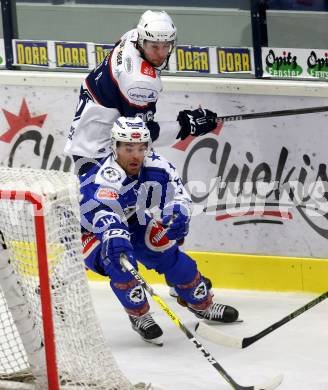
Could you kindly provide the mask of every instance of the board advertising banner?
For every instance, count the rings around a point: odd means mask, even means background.
[[[209,48],[205,47],[178,46],[176,49],[176,71],[196,71],[202,73],[210,73],[211,71],[210,67]]]
[[[289,109],[289,115],[257,117],[252,119],[220,122],[212,133],[196,138],[190,136],[184,141],[173,140],[170,145],[154,149],[175,164],[194,202],[194,212],[186,245],[188,250],[327,258],[328,222],[327,124],[327,112],[309,112],[302,114],[297,110],[311,107],[328,106],[328,98],[200,93],[166,92],[161,96],[155,120],[175,120],[179,111],[188,107],[196,107],[200,104],[222,115],[270,112]],[[73,169],[71,157],[64,155],[63,151],[78,97],[75,88],[63,87],[1,86],[0,129],[0,165],[19,167],[25,166],[46,169],[55,169],[69,171]]]
[[[56,69],[65,69],[81,71],[86,70],[91,70],[100,64],[109,52],[114,48],[114,44],[104,44],[85,42],[50,41],[27,40],[17,39],[13,41],[14,61],[14,65],[27,66]],[[252,49],[248,48],[225,48],[190,46],[178,46],[174,54],[170,58],[166,71],[170,73],[183,72],[193,72],[205,74],[232,73],[254,73],[251,60],[252,54]]]
[[[218,72],[221,73],[243,73],[241,72],[249,73],[251,72],[252,66],[251,51],[247,48],[217,48],[218,64]]]
[[[39,67],[49,67],[50,62],[49,59],[49,54],[47,41],[41,41],[19,40],[13,40],[13,46],[14,64],[19,65],[23,65]]]
[[[87,43],[82,43],[72,42],[74,43],[66,42],[54,42],[56,59],[55,61],[56,67],[64,69],[89,69],[88,57],[87,48]]]
[[[114,45],[102,44],[95,44],[95,48],[94,52],[95,56],[95,63],[97,67],[104,59],[114,47]]]
[[[262,53],[263,77],[281,78],[298,78],[307,79],[328,80],[328,49],[323,50],[315,49],[303,49],[281,48],[262,48]]]

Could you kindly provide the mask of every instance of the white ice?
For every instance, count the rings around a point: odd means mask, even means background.
[[[142,381],[156,384],[165,390],[229,390],[230,386],[149,296],[149,300],[154,317],[164,331],[164,347],[159,347],[146,343],[132,330],[127,316],[114,296],[107,283],[91,282],[91,289],[97,313],[109,345],[120,367],[133,383]],[[256,385],[279,374],[284,374],[284,379],[278,390],[328,390],[328,301],[324,301],[245,349],[235,349],[216,345],[203,339],[198,338],[213,356],[238,383],[244,386]],[[215,300],[236,307],[240,312],[243,323],[231,325],[218,325],[222,331],[243,337],[250,336],[262,330],[313,299],[317,294],[255,292],[251,291],[215,289]],[[197,322],[193,314],[177,304],[174,298],[169,297],[167,286],[155,285],[154,289],[192,332]]]

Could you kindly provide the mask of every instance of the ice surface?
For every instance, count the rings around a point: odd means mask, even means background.
[[[190,342],[151,298],[149,300],[154,317],[164,331],[164,347],[157,347],[144,342],[131,328],[128,318],[107,283],[91,282],[91,289],[97,313],[109,344],[121,368],[133,383],[141,381],[151,381],[166,390],[223,390],[232,388]],[[242,350],[219,346],[200,338],[199,339],[215,358],[239,384],[248,386],[258,384],[281,373],[284,375],[284,382],[277,388],[283,390],[328,390],[328,362],[327,358],[328,340],[328,301],[323,301],[318,305],[247,348]],[[218,325],[222,331],[244,337],[257,333],[314,298],[316,294],[254,292],[250,291],[214,289],[216,302],[234,305],[240,312],[240,316],[244,319],[243,323],[232,325]],[[155,290],[180,318],[189,329],[193,330],[197,322],[195,317],[168,295],[168,288],[161,285],[154,285]]]

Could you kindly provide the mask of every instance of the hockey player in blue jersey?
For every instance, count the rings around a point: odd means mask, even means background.
[[[195,110],[183,110],[179,112],[177,121],[155,122],[154,117],[158,98],[162,90],[161,70],[165,68],[176,44],[177,34],[176,28],[170,16],[164,11],[154,11],[148,10],[142,14],[136,29],[131,30],[124,34],[114,48],[99,66],[88,75],[82,85],[80,92],[79,101],[65,148],[66,153],[73,155],[74,161],[80,160],[76,170],[80,173],[86,172],[96,160],[107,156],[110,150],[110,131],[116,119],[121,116],[130,117],[141,117],[147,124],[153,141],[158,138],[157,145],[171,145],[176,138],[185,139],[189,134],[196,136],[208,133],[216,128],[216,114],[208,110],[200,108]]]
[[[179,249],[177,242],[187,236],[191,212],[191,200],[183,185],[175,167],[163,157],[153,151],[150,147],[151,142],[150,133],[141,119],[120,117],[115,122],[111,132],[111,153],[80,178],[81,182],[81,221],[83,229],[83,242],[85,261],[88,268],[100,274],[110,277],[110,285],[129,316],[133,329],[139,333],[144,340],[159,344],[162,330],[149,313],[149,306],[144,290],[129,273],[121,270],[120,257],[123,252],[136,269],[137,261],[165,276],[174,287],[187,308],[199,318],[220,322],[235,322],[238,317],[238,311],[232,307],[214,302],[203,277],[198,270],[195,261]],[[155,219],[152,213],[155,204],[161,213],[161,220]]]

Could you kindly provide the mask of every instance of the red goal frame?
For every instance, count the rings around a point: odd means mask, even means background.
[[[33,205],[36,242],[39,274],[41,304],[43,328],[44,334],[44,342],[46,358],[48,385],[48,390],[60,390],[59,383],[57,365],[54,326],[53,321],[51,299],[51,294],[49,282],[49,273],[48,269],[45,222],[43,211],[43,201],[41,196],[29,191],[19,191],[1,190],[0,188],[0,200],[4,199],[9,200],[25,201],[30,203]]]

